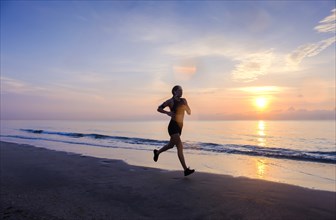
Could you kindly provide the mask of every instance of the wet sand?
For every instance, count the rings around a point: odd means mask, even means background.
[[[129,165],[120,160],[112,160],[95,158],[38,148],[32,146],[1,142],[1,180],[1,219],[8,219],[152,219],[336,219],[336,193],[332,192],[315,190],[284,184],[246,178],[236,178],[229,176],[197,172],[190,176],[184,177],[182,171],[170,171]],[[148,155],[151,160],[152,155]]]

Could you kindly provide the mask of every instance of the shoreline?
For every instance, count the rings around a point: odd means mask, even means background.
[[[187,165],[198,171],[215,174],[230,175],[234,177],[247,177],[253,179],[258,179],[304,187],[311,189],[315,189],[336,192],[336,164],[315,163],[303,161],[296,161],[264,157],[230,154],[204,153],[200,154],[186,148],[184,152]],[[173,171],[181,171],[181,166],[176,154],[176,147],[170,150],[161,155],[159,160],[156,164],[153,160],[152,150],[143,150],[119,148],[110,148],[77,144],[69,144],[57,142],[53,142],[40,140],[37,142],[25,140],[21,141],[16,140],[14,141],[6,139],[2,141],[23,144],[29,144],[38,147],[53,150],[77,154],[92,157],[104,159],[121,160],[131,165],[149,167]]]
[[[334,219],[336,215],[336,192],[314,190],[292,185],[249,178],[198,172],[188,177],[184,177],[181,171],[171,171],[141,166],[130,165],[121,160],[104,159],[51,150],[24,144],[18,144],[1,141],[1,217],[8,219],[156,219],[299,219],[305,218],[314,219]]]

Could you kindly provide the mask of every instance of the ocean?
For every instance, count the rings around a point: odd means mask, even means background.
[[[246,161],[256,158],[260,161],[273,161],[264,164],[281,167],[286,170],[285,164],[300,164],[296,166],[289,166],[291,171],[296,170],[300,173],[312,176],[319,181],[319,176],[331,186],[328,190],[336,191],[332,186],[336,184],[334,172],[336,166],[335,121],[326,121],[185,121],[181,137],[184,145],[184,151],[186,155],[195,155],[199,158],[216,158],[220,161],[226,158],[247,158]],[[153,150],[162,147],[170,139],[167,130],[168,121],[82,121],[16,120],[1,120],[1,141],[5,141],[44,147],[56,150],[67,151],[76,147],[76,153],[88,152],[87,148],[94,149],[117,150],[127,150],[151,155]],[[249,176],[239,171],[231,172],[222,170],[218,173],[240,176]],[[211,167],[206,161],[202,161],[204,169]],[[308,171],[306,167],[320,167],[315,171]],[[321,169],[327,169],[326,174],[319,174]],[[128,158],[120,158],[130,162]],[[86,153],[91,156],[95,154]],[[111,158],[110,154],[107,158]]]

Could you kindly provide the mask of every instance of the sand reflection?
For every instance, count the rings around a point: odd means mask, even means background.
[[[266,174],[266,160],[262,159],[258,159],[256,163],[257,171],[256,169],[257,173],[257,176],[262,179],[264,179],[264,178]]]

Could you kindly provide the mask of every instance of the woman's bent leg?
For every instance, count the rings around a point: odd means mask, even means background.
[[[164,146],[159,150],[156,150],[156,149],[153,151],[154,155],[153,159],[156,163],[158,160],[160,152],[161,153],[168,150],[169,149],[173,148],[175,144],[172,139],[172,137],[169,142],[169,143]]]
[[[168,144],[167,144],[157,151],[158,155],[159,154],[170,149],[174,147],[175,144],[171,141],[173,140],[170,140]]]

